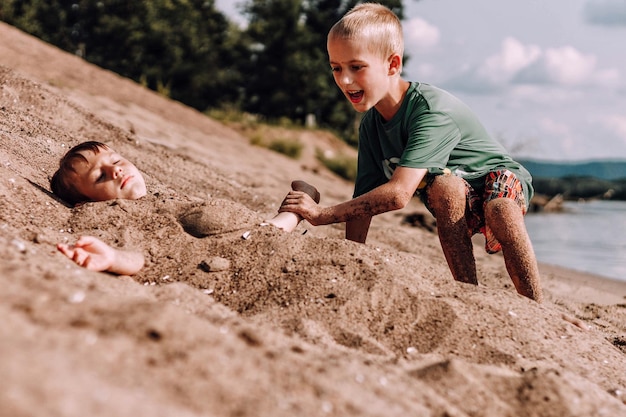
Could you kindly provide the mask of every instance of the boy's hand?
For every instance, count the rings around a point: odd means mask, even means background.
[[[67,257],[72,260],[78,265],[90,270],[97,271],[108,271],[114,264],[116,256],[116,251],[111,247],[97,238],[90,236],[82,236],[72,245],[58,243],[56,248]]]
[[[287,195],[283,201],[278,211],[281,212],[291,212],[297,214],[310,223],[315,226],[320,225],[317,220],[321,213],[322,209],[307,193],[300,191],[295,191],[291,190]]]

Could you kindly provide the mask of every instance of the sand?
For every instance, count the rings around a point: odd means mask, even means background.
[[[0,317],[0,416],[361,416],[626,416],[626,284],[541,264],[545,301],[542,305],[517,295],[506,273],[501,255],[487,256],[476,241],[479,287],[453,282],[433,230],[404,220],[425,215],[418,201],[399,212],[374,218],[367,245],[343,240],[343,225],[316,227],[303,223],[291,234],[259,223],[275,213],[293,178],[317,185],[323,206],[350,199],[352,185],[329,172],[312,158],[316,151],[352,152],[324,132],[301,131],[298,138],[306,145],[303,157],[297,161],[252,144],[238,131],[0,23]],[[102,140],[130,159],[145,173],[149,193],[142,200],[93,203],[70,209],[49,193],[48,179],[67,148],[85,140]],[[147,266],[135,277],[123,277],[87,271],[73,264],[55,249],[56,242],[73,241],[83,233],[97,236],[115,246],[144,252]]]

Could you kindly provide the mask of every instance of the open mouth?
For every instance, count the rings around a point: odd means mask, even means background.
[[[349,98],[352,103],[359,103],[362,99],[364,94],[363,90],[358,90],[360,91],[348,91],[347,94]]]

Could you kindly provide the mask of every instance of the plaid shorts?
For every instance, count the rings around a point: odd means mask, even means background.
[[[485,223],[484,210],[487,203],[492,200],[498,198],[508,198],[515,201],[525,215],[527,210],[526,201],[522,185],[513,172],[506,169],[489,172],[484,178],[484,189],[482,193],[477,192],[468,182],[464,180],[466,191],[466,212],[465,216],[470,235],[481,233],[485,236],[485,249],[487,253],[491,254],[499,252],[502,248],[500,242],[496,239],[491,230]],[[429,187],[436,176],[432,176],[428,181],[426,188]],[[427,202],[427,198],[422,199],[431,213],[433,213]]]

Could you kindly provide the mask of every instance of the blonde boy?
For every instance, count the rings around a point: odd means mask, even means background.
[[[507,270],[518,292],[538,302],[542,299],[537,263],[523,218],[533,192],[530,174],[518,163],[491,137],[468,107],[447,92],[423,83],[405,81],[401,76],[404,47],[400,20],[387,7],[372,3],[365,3],[355,7],[330,29],[327,44],[330,64],[336,83],[357,111],[365,112],[359,131],[358,171],[353,199],[331,207],[321,207],[302,192],[292,191],[286,197],[280,210],[297,213],[315,226],[346,221],[346,239],[365,243],[372,216],[405,207],[414,194],[418,194],[436,218],[440,243],[453,277],[458,281],[478,284],[471,235],[481,231],[486,237],[485,249],[491,254],[502,250]]]

